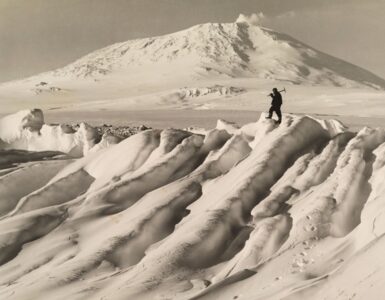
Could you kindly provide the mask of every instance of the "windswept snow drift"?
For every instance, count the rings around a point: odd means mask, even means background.
[[[242,126],[219,120],[217,128],[200,134],[174,129],[144,131],[113,145],[94,146],[79,159],[48,159],[2,167],[0,178],[0,299],[337,299],[341,298],[380,299],[385,292],[384,238],[385,226],[385,130],[364,128],[357,133],[350,132],[339,121],[330,120],[322,121],[306,116],[285,115],[280,126],[262,116],[260,121]],[[39,135],[33,130],[40,130],[41,139],[45,137],[41,111],[21,112],[2,121],[1,138],[8,148],[20,140],[36,146]],[[25,138],[23,129],[30,131],[34,138]],[[54,148],[44,150],[58,150],[56,142],[47,144]],[[7,156],[11,163],[15,156]]]

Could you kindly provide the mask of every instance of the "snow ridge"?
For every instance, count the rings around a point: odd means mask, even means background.
[[[216,128],[199,134],[176,129],[146,130],[115,144],[97,144],[76,159],[65,156],[51,156],[45,152],[28,152],[36,156],[29,163],[18,161],[20,153],[5,149],[0,177],[0,297],[6,299],[46,298],[53,299],[224,299],[290,299],[302,297],[316,299],[336,299],[341,292],[348,293],[353,290],[362,299],[369,293],[375,300],[385,293],[382,282],[385,268],[377,268],[377,257],[383,252],[384,210],[385,130],[364,128],[356,134],[336,120],[321,121],[307,116],[285,115],[280,126],[262,116],[258,122],[241,126],[221,120]],[[7,124],[37,124],[41,114],[38,110],[7,117]],[[14,136],[3,129],[2,137]],[[370,270],[378,270],[369,277]],[[354,270],[353,282],[349,281]]]

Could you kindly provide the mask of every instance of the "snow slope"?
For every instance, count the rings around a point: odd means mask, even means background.
[[[175,129],[147,130],[130,137],[117,144],[91,148],[83,157],[72,159],[33,152],[35,160],[27,163],[18,161],[18,153],[6,154],[13,150],[2,150],[4,163],[0,175],[0,299],[11,299],[359,299],[380,299],[384,293],[385,268],[383,264],[385,212],[384,186],[385,170],[385,130],[364,128],[357,133],[351,132],[338,121],[286,114],[280,126],[262,116],[259,121],[241,127],[225,121],[218,121],[217,128],[199,134]],[[16,131],[10,126],[1,130],[2,138],[11,136],[20,131],[19,124],[42,115],[38,112],[21,112],[2,121],[19,127]],[[36,161],[38,153],[45,158]]]

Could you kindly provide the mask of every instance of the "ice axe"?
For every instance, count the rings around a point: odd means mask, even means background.
[[[286,94],[286,89],[284,88],[281,90],[277,92],[285,92]],[[266,96],[271,96],[272,94],[271,93],[268,95]]]

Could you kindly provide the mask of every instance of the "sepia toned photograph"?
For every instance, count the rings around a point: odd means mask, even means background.
[[[385,141],[385,0],[0,0],[0,300],[385,300]]]

